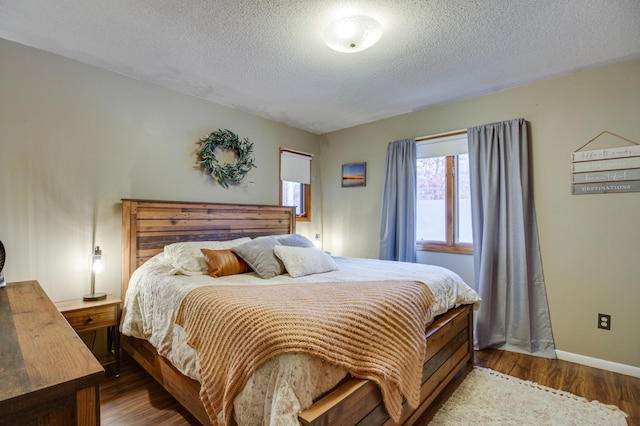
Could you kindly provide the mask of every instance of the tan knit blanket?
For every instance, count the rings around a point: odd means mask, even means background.
[[[415,281],[372,281],[255,286],[210,286],[194,289],[185,296],[177,314],[176,322],[186,330],[188,343],[197,351],[200,364],[201,387],[200,396],[207,413],[214,424],[230,424],[234,398],[243,388],[251,375],[270,358],[283,353],[296,352],[317,356],[342,368],[355,377],[372,380],[379,384],[385,406],[392,419],[399,421],[403,396],[414,409],[419,404],[422,369],[426,347],[425,328],[428,310],[434,299],[430,290],[425,284]]]

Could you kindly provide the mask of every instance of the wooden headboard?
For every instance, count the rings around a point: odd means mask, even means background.
[[[255,237],[265,235],[295,233],[295,207],[212,203],[122,199],[122,289],[121,298],[124,299],[131,274],[146,261],[163,250],[164,246],[175,242],[228,240],[243,237]]]

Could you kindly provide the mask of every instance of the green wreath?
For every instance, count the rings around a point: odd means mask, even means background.
[[[253,145],[246,137],[241,141],[235,133],[227,129],[223,130],[219,129],[199,141],[198,162],[202,170],[209,174],[223,187],[228,188],[230,184],[239,184],[248,172],[255,167],[254,160],[251,156],[253,149]],[[235,161],[231,163],[220,164],[214,152],[219,148],[225,151],[233,151],[236,156]]]

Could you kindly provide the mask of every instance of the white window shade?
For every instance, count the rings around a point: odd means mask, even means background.
[[[280,172],[280,179],[283,181],[299,182],[305,184],[310,184],[311,167],[310,166],[312,155],[304,153],[281,150]]]
[[[466,132],[463,134],[457,134],[450,136],[445,136],[428,140],[421,142],[419,139],[416,144],[416,154],[417,158],[424,158],[450,156],[455,155],[464,154],[468,152],[468,145],[467,136]]]

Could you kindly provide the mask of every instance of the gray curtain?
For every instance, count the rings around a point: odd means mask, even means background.
[[[389,143],[387,151],[387,156],[385,166],[385,177],[383,191],[382,212],[380,234],[379,258],[385,260],[391,260],[411,262],[415,262],[416,224],[416,149],[415,138]]]
[[[475,331],[476,347],[480,349],[491,347],[551,358],[556,357],[544,280],[529,167],[527,122],[523,118],[468,129],[474,256],[474,267],[477,290],[483,301],[477,313]]]

